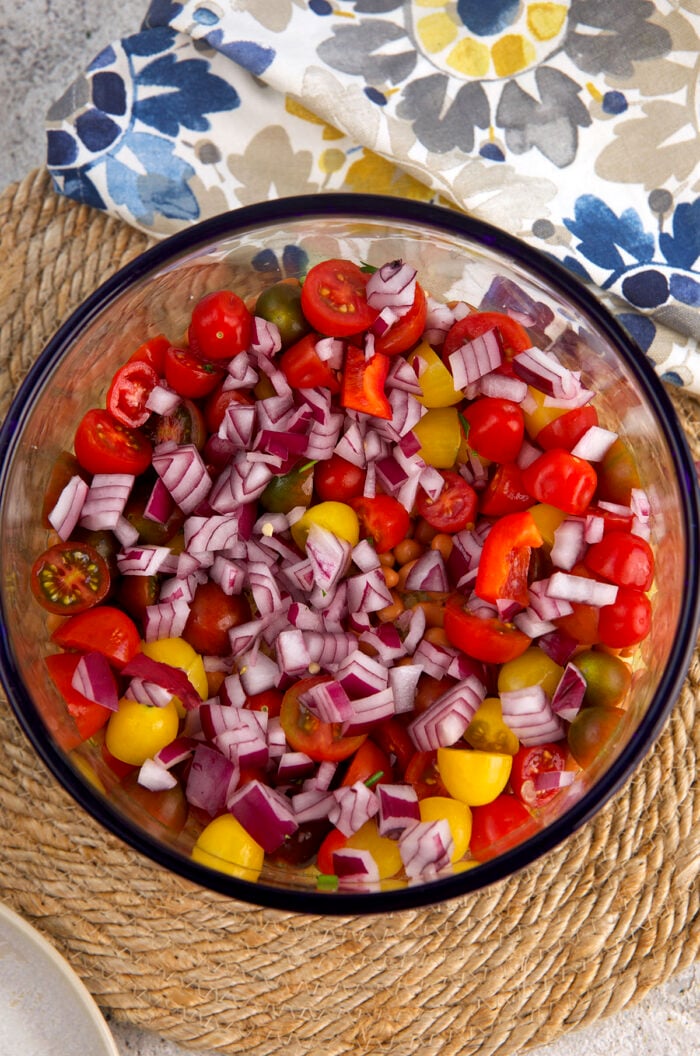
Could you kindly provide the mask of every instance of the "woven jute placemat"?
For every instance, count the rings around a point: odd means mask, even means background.
[[[635,775],[595,819],[548,856],[507,881],[441,906],[364,919],[307,917],[251,907],[198,888],[143,859],[101,829],[61,789],[34,756],[6,702],[0,698],[0,898],[40,928],[72,964],[105,1010],[192,1048],[258,1056],[284,1052],[288,1056],[513,1055],[620,1010],[695,961],[700,953],[700,659],[696,656],[678,702],[655,745]],[[88,292],[147,245],[146,237],[114,220],[52,194],[45,172],[38,170],[0,197],[0,413],[47,338]],[[672,395],[696,458],[700,457],[700,406],[691,397]]]

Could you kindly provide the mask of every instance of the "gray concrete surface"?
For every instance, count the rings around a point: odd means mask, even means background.
[[[0,191],[44,162],[44,137],[43,120],[46,110],[101,48],[111,40],[137,30],[148,6],[147,0],[120,0],[113,4],[97,4],[81,0],[0,0],[0,84],[2,88],[2,121],[0,125]],[[700,1056],[700,969],[696,964],[621,1013],[530,1052],[533,1056]],[[122,1056],[185,1056],[186,1049],[139,1028],[111,1023]]]

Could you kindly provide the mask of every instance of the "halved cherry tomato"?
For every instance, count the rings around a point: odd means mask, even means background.
[[[574,516],[580,516],[586,511],[596,489],[597,481],[596,471],[590,463],[561,448],[555,448],[543,453],[523,470],[523,482],[527,489],[538,502],[550,504]]]
[[[374,783],[392,783],[394,779],[393,767],[387,753],[373,741],[368,739],[360,746],[355,754],[351,759],[341,782],[341,786],[350,786],[358,782],[364,782],[379,775]]]
[[[405,771],[404,780],[413,787],[419,800],[437,796],[450,796],[441,778],[437,765],[437,751],[421,751],[414,754]]]
[[[579,408],[575,408],[562,414],[541,429],[537,435],[537,444],[545,450],[556,448],[561,448],[571,451],[576,444],[587,431],[594,426],[598,425],[598,415],[596,409],[590,404]]]
[[[147,422],[151,412],[145,405],[152,391],[159,381],[159,377],[154,368],[142,360],[131,360],[125,364],[115,373],[106,397],[106,406],[112,417],[125,426],[132,428],[138,428]]]
[[[398,771],[398,776],[403,776],[415,752],[415,747],[404,725],[394,717],[382,721],[373,727],[371,733],[371,739],[381,746],[386,753],[395,760],[395,765]]]
[[[506,399],[491,397],[480,397],[465,408],[463,415],[469,426],[467,444],[483,458],[500,463],[514,462],[522,445],[524,434],[524,419],[522,410],[518,404]]]
[[[153,417],[143,429],[154,445],[171,441],[179,445],[193,443],[199,451],[204,448],[207,437],[207,433],[204,416],[198,405],[188,398],[183,398],[179,405],[168,415]]]
[[[521,655],[531,645],[531,639],[516,627],[502,622],[495,617],[485,618],[465,610],[457,603],[450,603],[445,607],[444,622],[444,630],[450,643],[473,658],[488,663],[504,663]]]
[[[309,271],[303,283],[301,302],[303,313],[313,328],[325,335],[336,337],[344,337],[362,332],[374,322],[378,312],[368,304],[366,297],[366,285],[369,277],[353,262],[335,258],[323,261],[313,266]]]
[[[354,754],[366,738],[366,734],[343,736],[341,723],[324,723],[299,702],[299,696],[316,684],[329,680],[329,676],[314,676],[299,681],[285,692],[280,713],[280,721],[288,742],[293,750],[304,752],[316,761],[340,761]]]
[[[360,522],[362,536],[371,539],[378,554],[389,551],[406,537],[410,526],[410,517],[404,506],[396,499],[391,496],[379,494],[373,497],[361,496],[350,500],[349,504],[356,513]]]
[[[470,843],[470,851],[477,860],[483,862],[522,841],[535,827],[531,814],[521,801],[515,795],[505,792],[490,803],[472,808],[472,831]]]
[[[135,656],[140,647],[140,633],[134,621],[123,611],[112,606],[101,605],[92,609],[69,617],[51,634],[51,641],[62,648],[77,650],[84,652],[96,651],[105,656],[112,666],[119,670]]]
[[[165,353],[170,346],[170,342],[164,335],[160,334],[148,339],[141,345],[136,350],[130,357],[128,362],[135,362],[139,361],[144,362],[153,368],[158,376],[162,376],[164,369],[164,361]]]
[[[528,572],[531,550],[542,545],[543,539],[534,519],[527,510],[506,515],[494,523],[486,537],[479,562],[475,587],[476,594],[484,600],[494,603],[501,599],[518,601],[526,606],[529,600],[528,587]]]
[[[478,501],[474,488],[457,472],[450,470],[444,470],[440,472],[445,484],[436,500],[432,499],[421,489],[416,504],[417,513],[439,532],[455,533],[474,524]]]
[[[363,494],[366,473],[363,469],[351,463],[338,454],[333,454],[330,459],[319,461],[314,468],[313,484],[318,497],[323,501],[339,501],[347,503],[352,499]]]
[[[284,694],[280,691],[276,689],[271,689],[248,695],[243,706],[246,710],[263,711],[267,712],[269,718],[276,717],[280,715]]]
[[[287,348],[282,354],[279,360],[279,365],[291,388],[316,388],[321,387],[329,389],[331,393],[338,393],[340,389],[340,382],[328,363],[320,358],[315,347],[320,335],[316,333],[309,333]]]
[[[221,378],[221,372],[216,366],[201,359],[189,349],[174,346],[170,346],[165,355],[165,378],[169,386],[182,397],[197,399],[207,396],[217,387]]]
[[[119,605],[143,627],[146,616],[147,606],[156,605],[159,599],[160,581],[162,577],[156,575],[148,576],[122,576],[118,583],[115,599]]]
[[[625,586],[618,588],[616,600],[610,605],[604,606],[599,611],[598,629],[599,641],[610,648],[623,649],[636,645],[648,636],[651,626],[651,603],[645,591]]]
[[[205,295],[194,307],[188,331],[189,344],[193,352],[203,359],[213,361],[229,360],[242,352],[247,350],[250,344],[252,329],[252,316],[242,299],[231,290],[220,290]]]
[[[423,290],[420,284],[416,283],[414,302],[410,309],[394,323],[384,335],[375,338],[374,348],[376,352],[391,356],[408,351],[419,341],[423,334],[427,315],[427,301]]]
[[[562,771],[566,768],[567,758],[566,748],[560,743],[553,742],[529,747],[521,746],[514,756],[510,779],[510,785],[514,794],[529,808],[538,807],[552,799],[557,794],[558,788],[538,789],[536,782],[537,775],[557,771]]]
[[[82,418],[77,428],[74,439],[74,447],[76,456],[81,465],[91,473],[121,473],[138,475],[146,470],[151,464],[152,450],[151,445],[144,434],[119,423],[104,409],[91,409]]]
[[[589,547],[584,557],[584,563],[587,569],[595,575],[620,586],[634,587],[646,591],[650,588],[654,575],[654,557],[652,549],[646,540],[630,532],[613,531],[604,535],[603,539]]]
[[[523,326],[514,319],[504,313],[494,312],[473,312],[454,323],[447,335],[443,347],[443,358],[447,357],[465,343],[495,328],[507,356],[532,348],[532,340]]]
[[[481,493],[479,499],[480,512],[489,517],[498,517],[506,514],[524,510],[533,505],[532,497],[523,484],[522,471],[515,462],[497,464],[493,473],[485,489]]]
[[[46,656],[46,664],[51,679],[65,701],[68,712],[74,721],[82,740],[86,740],[105,725],[112,713],[111,710],[91,700],[72,687],[72,679],[82,654],[58,653]]]
[[[385,392],[384,386],[389,370],[390,362],[389,357],[376,353],[367,359],[362,349],[349,345],[346,352],[341,387],[340,403],[343,407],[385,419],[392,418],[392,409]]]
[[[255,401],[244,392],[238,389],[227,389],[223,387],[225,381],[220,381],[215,389],[209,396],[204,407],[204,415],[207,428],[210,434],[217,433],[229,406],[235,404],[243,404],[252,405]]]
[[[34,561],[30,575],[30,584],[33,595],[43,608],[52,613],[67,616],[86,611],[99,603],[109,592],[111,580],[108,564],[94,547],[85,543],[66,541],[52,545]]]
[[[227,595],[218,584],[210,579],[198,585],[191,603],[190,610],[182,636],[198,653],[204,655],[227,656],[231,651],[229,630],[251,619],[251,609],[246,597],[242,595]]]

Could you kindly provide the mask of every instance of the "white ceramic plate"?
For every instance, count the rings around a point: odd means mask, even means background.
[[[13,911],[0,904],[0,1056],[79,1056],[119,1056],[116,1044],[96,1003],[79,978],[62,956],[29,924]]]

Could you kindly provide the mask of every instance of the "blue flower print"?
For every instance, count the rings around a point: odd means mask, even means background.
[[[603,200],[591,195],[585,195],[577,199],[575,210],[575,220],[564,220],[567,228],[580,240],[578,250],[586,259],[616,274],[625,269],[625,260],[621,250],[638,262],[650,262],[654,257],[654,237],[644,231],[638,213],[631,209],[625,211],[619,218]]]

